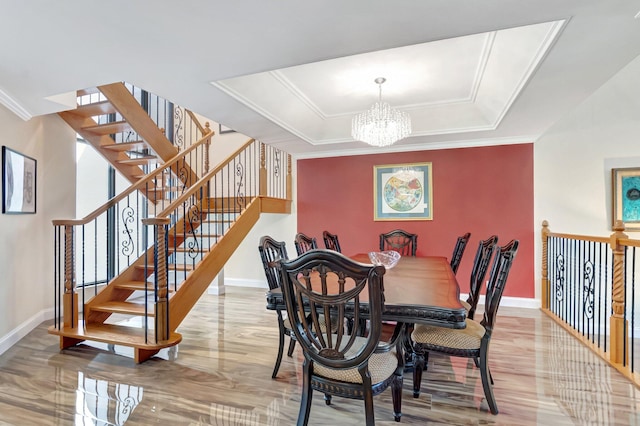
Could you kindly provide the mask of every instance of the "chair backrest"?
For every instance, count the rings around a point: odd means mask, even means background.
[[[314,237],[310,237],[302,233],[297,233],[294,239],[294,243],[298,256],[303,254],[310,250],[318,248],[316,238]]]
[[[393,250],[398,252],[404,256],[415,256],[417,248],[417,235],[409,233],[405,231],[397,229],[389,232],[380,234],[380,251]]]
[[[513,240],[503,246],[497,248],[495,257],[488,283],[485,302],[485,310],[483,319],[481,323],[490,337],[495,323],[496,316],[501,299],[512,264],[518,249],[519,240]]]
[[[467,315],[468,318],[473,319],[480,295],[480,291],[488,270],[494,252],[497,244],[498,239],[497,235],[493,235],[485,240],[481,240],[477,249],[470,277],[470,286],[469,295],[466,302],[470,305],[470,309]]]
[[[338,236],[334,234],[332,234],[325,230],[323,233],[323,238],[326,249],[332,250],[334,251],[341,252],[341,248],[339,243]]]
[[[263,265],[268,284],[270,289],[279,288],[281,281],[280,262],[283,260],[288,260],[285,242],[279,242],[268,236],[263,236],[260,240],[258,248]]]
[[[303,350],[306,359],[334,369],[351,368],[364,365],[379,343],[382,325],[381,316],[383,305],[383,283],[384,267],[358,263],[337,252],[330,250],[315,250],[306,253],[293,260],[281,263],[283,297],[286,303],[288,316],[291,322],[293,331]],[[361,320],[360,303],[367,303],[371,328],[366,336],[356,338],[356,334],[348,335],[344,327],[339,327],[331,335],[317,330],[332,330],[332,324],[345,324],[347,319],[352,319],[356,325]],[[359,373],[366,374],[368,369],[362,368]]]
[[[468,232],[462,236],[458,237],[450,260],[450,264],[452,271],[456,274],[471,234]]]

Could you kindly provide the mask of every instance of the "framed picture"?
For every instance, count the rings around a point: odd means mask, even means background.
[[[374,221],[432,220],[433,211],[432,198],[432,163],[413,163],[411,164],[402,164],[374,166]]]
[[[36,213],[36,169],[37,164],[36,160],[13,150],[3,145],[2,150],[2,212],[8,214],[32,214]]]
[[[236,131],[234,130],[229,128],[221,124],[219,124],[219,134],[232,133]]]
[[[612,170],[612,227],[617,220],[621,220],[625,226],[625,230],[636,231],[640,231],[640,168],[621,168]]]

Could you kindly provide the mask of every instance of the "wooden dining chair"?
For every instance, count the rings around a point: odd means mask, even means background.
[[[297,233],[294,239],[294,243],[298,256],[303,254],[310,250],[318,248],[316,238],[307,236],[303,233]]]
[[[463,235],[457,238],[457,239],[450,261],[450,265],[452,270],[455,275],[458,269],[471,234],[468,232]]]
[[[491,414],[498,414],[498,409],[493,392],[493,380],[488,363],[489,347],[498,309],[511,267],[519,245],[518,240],[513,240],[502,247],[494,246],[495,256],[487,288],[484,316],[480,322],[470,319],[466,319],[466,328],[462,329],[447,328],[417,324],[412,334],[415,358],[413,376],[414,397],[419,398],[423,370],[428,363],[428,352],[437,352],[453,356],[471,358],[479,368],[484,392]]]
[[[330,406],[332,395],[364,400],[366,425],[375,425],[373,397],[391,386],[394,417],[396,421],[400,421],[404,363],[401,344],[402,335],[396,335],[390,343],[380,342],[382,309],[384,304],[383,285],[384,267],[358,263],[335,251],[327,250],[314,250],[306,253],[293,260],[282,263],[282,285],[283,295],[295,335],[304,355],[302,382],[303,386],[297,426],[308,425],[313,390],[325,393],[325,403]],[[370,320],[371,327],[366,335],[349,334],[344,326],[331,333],[322,332],[332,326],[327,322],[329,317],[337,317],[339,323],[344,324],[349,317],[357,323],[362,317],[364,313]],[[366,310],[358,309],[362,304],[366,304]],[[326,313],[322,318],[318,312]]]
[[[490,263],[494,248],[497,244],[498,238],[495,234],[487,239],[480,241],[476,253],[470,277],[470,284],[468,296],[466,300],[461,300],[461,304],[466,308],[468,318],[473,320],[479,299],[482,286],[489,268]]]
[[[276,289],[281,287],[281,279],[280,262],[288,259],[286,248],[286,244],[275,240],[269,236],[264,236],[260,239],[258,248],[267,280],[270,290]],[[289,336],[290,340],[287,355],[291,357],[295,347],[295,337],[292,332],[290,323],[287,317],[284,316],[282,310],[276,310],[278,319],[279,337],[279,342],[278,353],[272,374],[272,378],[276,378],[281,363],[285,340],[285,335]]]
[[[341,252],[341,248],[339,243],[338,236],[329,232],[325,230],[323,233],[323,238],[325,246],[325,248],[331,250],[339,252]]]
[[[380,234],[380,251],[393,250],[398,252],[404,256],[416,256],[417,246],[417,234],[409,233],[403,230],[398,229],[389,232]]]

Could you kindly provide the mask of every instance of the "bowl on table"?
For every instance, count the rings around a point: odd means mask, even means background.
[[[390,269],[394,267],[398,262],[402,256],[398,252],[391,250],[387,251],[375,252],[369,252],[369,257],[372,264],[384,266],[386,269]]]

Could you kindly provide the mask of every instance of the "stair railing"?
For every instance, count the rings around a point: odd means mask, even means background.
[[[640,253],[640,240],[629,239],[624,232],[624,225],[619,220],[613,227],[614,232],[608,237],[585,236],[550,232],[548,223],[544,220],[542,230],[542,310],[575,337],[636,384],[640,385],[638,340],[640,336]]]
[[[79,319],[79,310],[88,299],[98,294],[99,289],[120,273],[132,267],[154,242],[154,238],[142,224],[142,219],[156,216],[158,212],[164,209],[191,185],[197,181],[197,174],[202,175],[207,173],[209,166],[209,148],[213,132],[209,132],[197,142],[168,161],[82,219],[54,220],[54,284],[55,292],[54,315],[56,328],[77,328]],[[78,302],[78,290],[82,298]]]

